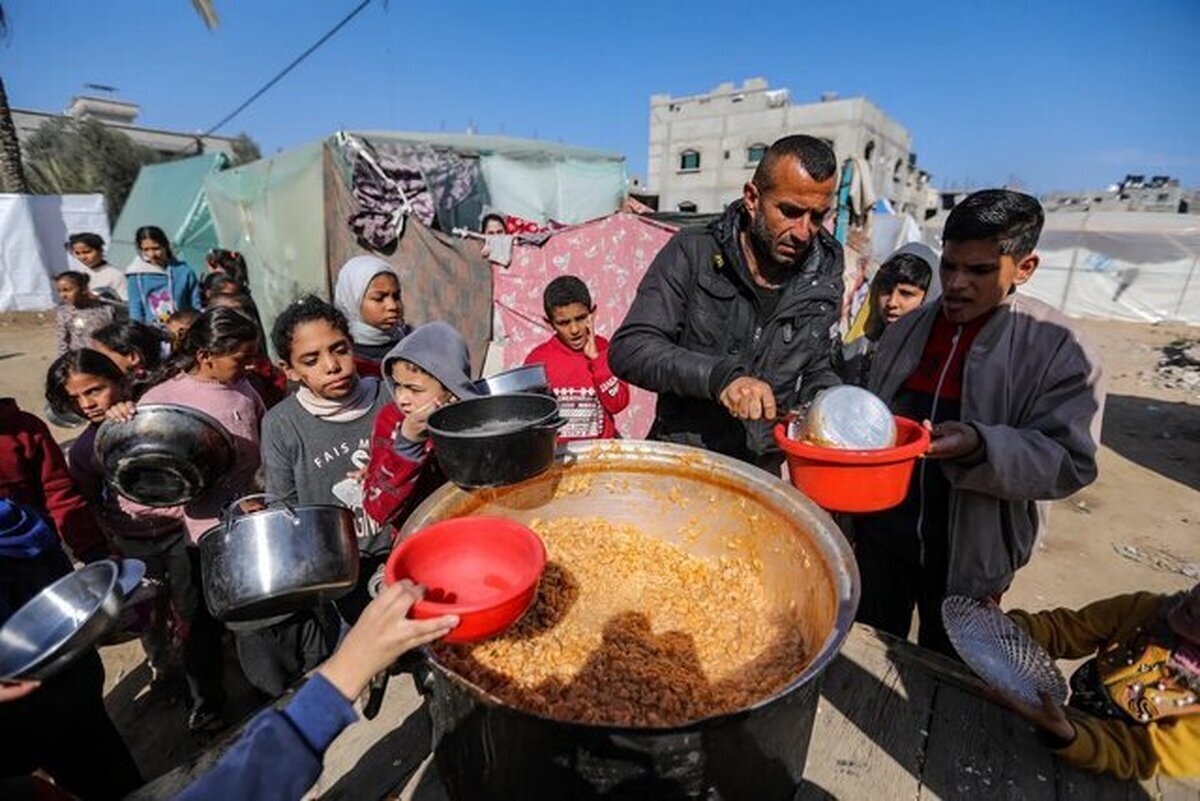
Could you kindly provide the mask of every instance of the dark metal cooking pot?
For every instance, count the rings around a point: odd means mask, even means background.
[[[354,515],[348,508],[330,505],[291,506],[279,504],[241,516],[232,511],[222,522],[205,532],[199,540],[204,595],[210,612],[219,619],[229,621],[261,620],[289,614],[341,597],[355,587],[359,573],[359,558]],[[231,511],[239,508],[242,501],[260,496],[248,496],[231,505]]]
[[[530,364],[504,371],[491,376],[482,378],[473,383],[476,389],[481,395],[498,395],[516,393],[551,394],[548,376],[544,364]]]
[[[463,400],[435,411],[428,420],[428,427],[439,465],[449,481],[460,487],[471,489],[504,486],[524,481],[546,470],[554,460],[557,432],[565,422],[558,415],[558,403],[554,398],[530,393],[516,393]]]
[[[707,556],[727,553],[729,535],[749,537],[758,553],[771,554],[764,562],[764,580],[773,603],[795,602],[810,659],[800,675],[779,691],[743,709],[674,726],[637,728],[586,724],[543,717],[506,704],[439,662],[435,650],[426,649],[417,682],[429,695],[438,770],[453,799],[685,799],[767,801],[794,798],[803,774],[823,671],[836,656],[852,624],[859,597],[859,576],[849,545],[828,514],[791,486],[756,468],[727,457],[665,443],[626,440],[568,444],[553,469],[523,484],[499,490],[467,493],[448,485],[438,490],[409,516],[400,534],[404,537],[445,518],[481,515],[505,516],[523,523],[566,517],[602,517],[616,523],[635,523],[642,531]],[[697,519],[704,522],[698,538],[684,536]],[[556,493],[561,481],[571,478],[571,493]]]
[[[221,424],[211,417],[195,409],[167,404],[148,404],[139,407],[130,421],[106,421],[98,429],[94,444],[97,460],[103,467],[107,481],[121,495],[138,503],[154,507],[170,507],[190,502],[215,485],[233,467],[234,441]]]

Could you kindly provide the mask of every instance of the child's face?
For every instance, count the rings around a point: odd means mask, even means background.
[[[72,254],[80,263],[89,268],[98,268],[103,262],[104,258],[103,251],[81,242],[78,242],[72,245],[71,250]]]
[[[914,284],[904,283],[898,283],[889,290],[880,292],[877,297],[878,310],[889,325],[920,306],[924,299],[926,292]]]
[[[172,345],[177,346],[181,344],[191,325],[192,321],[177,320],[167,322],[166,326]]]
[[[385,330],[391,330],[403,322],[403,306],[401,298],[401,289],[397,277],[391,273],[381,273],[372,278],[364,294],[360,309],[360,315],[364,323]]]
[[[583,351],[588,341],[592,328],[594,310],[579,302],[575,302],[564,306],[554,307],[548,320],[552,326],[558,338],[571,349],[575,351]]]
[[[395,403],[406,416],[427,406],[432,403],[444,404],[452,401],[455,397],[436,378],[404,361],[397,361],[392,366],[391,374],[396,386],[395,393]]]
[[[160,244],[150,239],[144,239],[139,244],[139,248],[142,258],[147,262],[160,266],[165,266],[167,262],[167,253],[165,248]]]
[[[82,415],[91,422],[102,422],[109,408],[124,399],[120,385],[106,377],[82,373],[74,373],[69,376],[64,385],[67,395],[75,404]]]
[[[999,243],[991,240],[969,240],[960,242],[946,242],[940,265],[940,274],[942,286],[942,307],[947,319],[954,323],[965,324],[989,312],[1000,304],[1013,288],[1028,281],[1038,266],[1038,255],[1031,254],[1017,261],[1012,255],[1001,255]]]
[[[502,235],[506,233],[504,224],[495,218],[486,221],[483,232],[484,235]]]
[[[296,326],[292,334],[290,360],[281,364],[289,379],[300,383],[319,396],[331,400],[341,399],[349,395],[354,388],[356,380],[356,371],[349,337],[327,320],[318,319],[302,323]]]
[[[1167,619],[1169,627],[1178,635],[1194,643],[1200,644],[1200,582],[1191,589],[1176,607],[1169,611]]]
[[[72,306],[78,306],[86,295],[86,291],[75,282],[67,279],[61,279],[56,282],[56,287],[59,297],[65,305]]]
[[[213,354],[201,350],[197,356],[197,374],[206,379],[226,384],[232,384],[244,377],[251,367],[258,352],[257,341],[244,342],[236,349],[228,353],[220,354]]]

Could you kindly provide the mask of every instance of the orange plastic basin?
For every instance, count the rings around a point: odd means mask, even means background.
[[[914,463],[929,449],[930,435],[918,422],[896,415],[897,444],[890,448],[874,450],[849,450],[823,447],[787,438],[785,423],[777,424],[774,430],[775,441],[785,455],[792,484],[824,509],[837,512],[856,513],[876,512],[891,508],[902,502],[908,490]]]

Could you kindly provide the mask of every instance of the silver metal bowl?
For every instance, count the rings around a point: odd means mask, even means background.
[[[199,540],[204,596],[209,609],[216,618],[228,621],[262,620],[293,613],[343,596],[356,586],[359,573],[359,556],[354,515],[348,508],[330,505],[289,506],[281,504],[259,511],[229,518],[204,533]],[[230,507],[238,509],[240,501]]]
[[[170,507],[190,502],[211,488],[232,467],[234,450],[233,438],[215,419],[195,409],[167,404],[148,404],[137,408],[135,416],[127,422],[107,421],[100,426],[95,439],[95,453],[111,486],[121,495],[135,502],[153,507]]]
[[[104,560],[86,566],[63,577],[42,590],[19,609],[0,628],[0,680],[44,680],[52,676],[99,641],[118,625],[122,595],[118,580],[119,570],[115,562]]]
[[[475,381],[474,386],[479,393],[485,395],[499,395],[517,393],[551,394],[548,376],[544,364],[532,364],[511,369]]]

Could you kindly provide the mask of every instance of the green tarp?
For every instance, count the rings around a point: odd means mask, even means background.
[[[113,232],[107,255],[110,262],[121,269],[126,268],[137,254],[134,233],[140,226],[153,225],[162,228],[171,242],[177,257],[185,261],[199,274],[203,272],[207,250],[218,246],[217,232],[213,222],[204,188],[205,177],[228,167],[228,157],[220,153],[202,155],[165,163],[145,166],[140,171]]]

